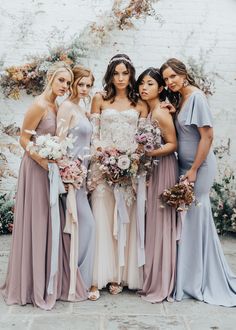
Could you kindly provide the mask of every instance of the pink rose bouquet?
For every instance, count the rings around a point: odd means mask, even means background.
[[[76,189],[80,189],[83,184],[83,183],[86,178],[87,174],[87,170],[85,166],[82,163],[80,159],[73,160],[69,158],[64,158],[59,161],[58,162],[59,169],[62,181],[65,184],[72,184]]]
[[[157,122],[153,120],[153,122],[147,124],[141,127],[139,127],[135,135],[136,142],[144,146],[144,151],[148,151],[147,152],[155,150],[153,149],[158,149],[161,145],[161,132]]]
[[[159,127],[157,121],[153,121],[149,123],[143,126],[139,127],[135,135],[136,142],[140,145],[143,145],[143,149],[144,151],[140,158],[139,171],[141,173],[145,172],[149,174],[150,174],[152,164],[158,165],[158,160],[152,157],[145,156],[145,152],[149,152],[159,148],[161,147],[161,132]]]

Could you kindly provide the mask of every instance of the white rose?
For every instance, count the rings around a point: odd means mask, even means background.
[[[38,155],[39,153],[39,156],[43,158],[47,158],[49,155],[49,153],[47,149],[46,148],[42,148],[44,149],[39,150]]]
[[[116,161],[115,157],[111,156],[109,159],[109,163],[112,165],[115,165]]]
[[[118,159],[118,160],[117,164],[120,169],[124,170],[128,169],[130,165],[130,161],[128,157],[129,156],[123,155],[121,155]]]
[[[29,151],[34,147],[34,143],[31,141],[29,141],[26,147],[26,150]]]
[[[51,156],[51,158],[55,160],[58,159],[62,158],[63,155],[61,151],[57,150],[53,150],[50,156]]]
[[[41,146],[46,142],[47,138],[46,136],[42,135],[40,137],[39,135],[36,139],[36,144],[39,146]]]

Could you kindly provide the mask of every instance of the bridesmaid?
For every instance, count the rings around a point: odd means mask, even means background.
[[[180,242],[178,246],[177,271],[176,287],[175,292],[175,298],[178,302],[185,298],[192,298],[212,304],[227,306],[236,306],[236,278],[233,274],[227,263],[223,253],[213,220],[209,196],[209,192],[215,176],[216,170],[216,161],[213,151],[211,147],[213,138],[212,117],[206,97],[200,90],[192,77],[188,73],[185,65],[177,59],[172,58],[162,65],[160,70],[164,80],[168,88],[177,101],[176,127],[178,135],[178,146],[179,174],[184,176],[190,182],[195,182],[194,191],[196,196],[196,200],[201,204],[200,206],[192,205],[187,212],[185,218]],[[173,111],[173,107],[169,106],[170,110]]]
[[[74,139],[74,148],[69,150],[75,158],[79,158],[83,160],[83,164],[88,168],[90,152],[90,145],[92,130],[92,126],[85,112],[79,104],[81,100],[85,100],[89,96],[89,92],[94,82],[94,78],[90,70],[80,66],[76,66],[73,68],[74,80],[72,87],[72,92],[68,99],[67,99],[60,105],[57,118],[57,133],[62,139],[68,135],[72,135]],[[95,224],[91,209],[88,200],[86,186],[85,184],[78,190],[76,190],[76,202],[78,222],[78,265],[81,275],[88,290],[90,289],[92,282],[92,275],[94,258],[95,238]],[[96,300],[95,294],[89,294],[89,298],[92,300]],[[66,233],[64,236],[68,236]]]
[[[146,244],[145,248],[146,258],[146,262],[144,266],[144,281],[142,290],[140,293],[144,300],[154,303],[161,302],[166,299],[169,300],[172,295],[175,283],[176,248],[177,224],[176,213],[174,209],[168,206],[161,208],[160,194],[167,188],[169,188],[175,184],[177,180],[177,161],[174,153],[177,148],[177,143],[175,129],[172,117],[166,109],[160,106],[162,101],[164,101],[166,97],[165,85],[158,69],[152,68],[147,68],[139,77],[137,81],[137,86],[139,94],[142,100],[146,101],[149,107],[149,115],[148,117],[151,122],[157,122],[161,131],[162,141],[161,147],[155,150],[146,153],[147,156],[158,158],[158,165],[152,164],[152,172],[148,186],[147,197],[146,232]]]
[[[37,153],[31,154],[25,151],[20,167],[17,192],[13,234],[6,281],[2,288],[1,288],[7,304],[14,304],[25,305],[29,303],[46,310],[50,310],[61,295],[62,249],[61,239],[59,242],[59,270],[55,277],[53,294],[48,294],[48,288],[50,273],[50,265],[52,242],[52,232],[50,210],[50,200],[48,170],[48,160],[40,157]],[[20,138],[20,144],[25,150],[28,143],[33,140],[31,131],[35,130],[38,135],[48,134],[55,135],[56,128],[57,105],[56,100],[58,96],[63,96],[68,90],[73,79],[73,74],[69,66],[62,62],[57,62],[48,69],[47,76],[47,84],[43,93],[36,98],[25,115]]]

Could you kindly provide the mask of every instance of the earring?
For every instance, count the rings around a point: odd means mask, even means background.
[[[183,87],[187,87],[189,84],[188,80],[186,78],[183,83]]]

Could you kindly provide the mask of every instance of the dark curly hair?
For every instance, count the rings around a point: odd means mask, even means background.
[[[135,78],[135,69],[129,57],[125,54],[116,54],[116,55],[112,57],[107,67],[107,69],[103,79],[103,86],[107,96],[103,96],[104,100],[111,100],[111,103],[113,103],[115,99],[116,95],[116,91],[113,82],[113,78],[116,66],[122,63],[126,66],[127,69],[130,74],[129,84],[127,87],[127,96],[130,101],[131,101],[131,105],[136,106],[136,105],[138,101],[138,97],[135,92],[135,89],[134,91],[136,81]]]

